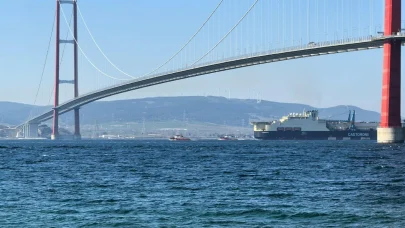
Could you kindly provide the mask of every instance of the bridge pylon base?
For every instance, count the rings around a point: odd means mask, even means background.
[[[73,137],[74,140],[81,140],[81,135],[80,134],[76,135],[76,133]]]
[[[51,136],[51,140],[59,140],[60,139],[59,135],[56,135],[52,134]]]
[[[378,128],[377,129],[377,143],[404,143],[404,135],[403,128],[401,127],[390,127],[384,128],[380,127]]]
[[[38,138],[38,125],[40,124],[34,123],[30,123],[25,125],[23,130],[24,134],[24,138],[29,139],[33,139]]]

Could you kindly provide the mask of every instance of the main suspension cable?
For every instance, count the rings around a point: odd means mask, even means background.
[[[129,74],[123,71],[116,66],[106,55],[102,50],[96,41],[89,28],[80,10],[79,6],[77,6],[78,11],[81,18],[85,26],[85,27],[93,41],[96,46],[100,52],[109,63],[117,70],[123,74],[133,79],[137,77],[132,76]]]
[[[147,76],[155,72],[160,69],[176,57],[191,41],[195,38],[208,22],[218,9],[220,7],[224,0],[221,0],[218,4],[214,10],[202,25],[192,37],[181,47],[179,51],[178,51],[171,57],[165,62],[158,67],[153,70],[150,72],[141,76],[142,77]]]
[[[192,66],[199,62],[200,61],[213,51],[222,41],[226,39],[231,32],[238,26],[251,11],[258,2],[260,0],[256,0],[253,4],[248,10],[236,24],[220,41],[212,48],[206,53],[196,61],[192,64],[190,65]]]
[[[49,53],[51,43],[53,35],[56,19],[56,14],[55,14],[52,26],[51,34],[49,40],[47,49],[45,58],[45,62],[44,62],[41,75],[40,80],[37,91],[35,97],[33,105],[35,105],[37,101],[37,96],[38,98],[39,93],[42,83],[45,70]]]
[[[88,62],[98,71],[105,76],[109,78],[117,80],[124,81],[131,80],[129,79],[122,79],[111,76],[101,70],[90,60],[82,49],[81,47],[74,36],[72,31],[69,25],[69,28],[68,28],[73,38],[79,49]],[[66,23],[67,25],[68,23],[66,16],[62,7],[60,8],[63,16]]]

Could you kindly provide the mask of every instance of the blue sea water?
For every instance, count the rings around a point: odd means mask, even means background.
[[[28,141],[0,141],[0,227],[297,227],[405,227],[405,145],[382,145],[365,141],[203,141],[180,142],[154,141],[83,141],[77,142]]]

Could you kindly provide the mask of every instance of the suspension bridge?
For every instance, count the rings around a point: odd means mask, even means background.
[[[404,141],[400,115],[401,47],[405,42],[405,34],[402,29],[401,10],[401,0],[339,0],[335,1],[319,0],[286,0],[282,1],[254,0],[239,2],[231,0],[220,0],[204,22],[179,50],[162,63],[147,73],[138,75],[132,75],[121,69],[107,56],[94,37],[77,0],[56,0],[55,22],[52,28],[52,35],[55,27],[55,53],[56,51],[53,96],[54,102],[53,109],[37,116],[33,116],[16,128],[22,129],[26,138],[36,137],[39,123],[53,119],[52,139],[59,139],[59,115],[70,111],[74,111],[74,137],[81,139],[80,131],[79,108],[91,102],[126,92],[179,80],[256,65],[282,61],[293,61],[294,59],[382,48],[384,49],[382,81],[381,121],[378,130],[378,143],[395,143]],[[80,19],[92,41],[105,60],[121,77],[108,73],[89,58],[78,37],[78,19]],[[108,83],[91,90],[86,87],[84,93],[79,94],[79,59],[90,65],[99,76],[108,79]],[[73,44],[73,80],[60,80],[60,69],[64,53],[60,48]],[[60,84],[73,84],[74,97],[60,102]],[[70,21],[64,5],[73,5]],[[67,35],[65,39],[61,38],[61,25],[67,27]],[[88,76],[84,74],[80,74],[80,78]]]

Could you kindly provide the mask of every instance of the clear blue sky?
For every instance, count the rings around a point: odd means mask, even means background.
[[[233,98],[256,98],[258,93],[262,99],[282,102],[303,103],[319,107],[326,107],[338,105],[355,105],[365,109],[380,111],[382,63],[382,49],[317,57],[274,63],[208,75],[144,89],[113,97],[108,99],[121,99],[160,96],[203,95],[228,96],[228,89]],[[220,0],[189,1],[183,0],[160,1],[156,0],[118,1],[96,0],[79,0],[79,5],[89,27],[99,45],[107,55],[118,67],[132,75],[144,74],[165,61],[183,45],[197,30],[216,6]],[[308,9],[307,0],[295,1],[287,0],[280,4],[275,1],[261,0],[241,28],[237,29],[226,45],[220,46],[212,56],[228,56],[256,45],[260,46],[255,50],[261,50],[271,45],[275,47],[296,45],[300,42],[331,40],[335,37],[346,37],[370,34],[382,29],[382,1],[374,0],[370,8],[369,0],[338,0],[332,3],[324,0],[314,0]],[[0,73],[2,80],[0,92],[0,100],[33,104],[44,61],[54,16],[55,0],[39,1],[0,1],[0,28],[2,32],[0,39],[2,46],[0,50]],[[218,41],[237,21],[253,2],[253,0],[225,0],[213,21],[191,45],[182,57],[191,61]],[[94,45],[82,22],[79,17],[79,41],[88,56],[101,70],[120,78],[126,78],[105,61]],[[90,91],[111,83],[111,79],[106,79],[89,65],[80,54],[80,88],[82,93]],[[37,103],[43,105],[48,104],[53,86],[54,55],[55,45],[52,38],[50,53]],[[72,53],[69,47],[61,68],[61,79],[71,79],[71,63]],[[71,86],[62,84],[62,101],[69,99],[71,95]],[[67,30],[63,17],[61,17],[62,30],[61,35],[65,37]],[[64,5],[63,10],[70,16],[70,5]],[[311,12],[308,18],[305,12]],[[309,18],[310,26],[306,25]]]

